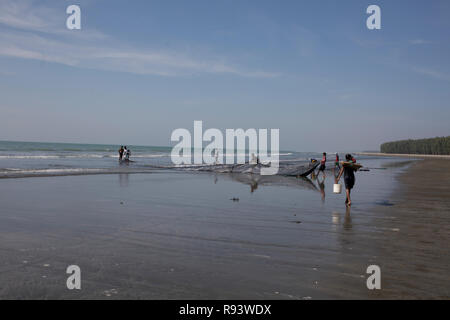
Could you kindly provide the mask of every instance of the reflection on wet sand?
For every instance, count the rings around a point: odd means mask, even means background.
[[[1,252],[0,269],[9,271],[0,273],[0,298],[108,298],[113,294],[116,298],[173,299],[285,299],[331,299],[438,297],[448,298],[448,229],[450,201],[448,195],[450,177],[447,163],[427,162],[417,165],[401,178],[398,191],[390,195],[395,169],[374,171],[359,175],[354,207],[344,210],[343,195],[329,193],[325,203],[319,200],[320,188],[315,180],[245,174],[181,173],[135,174],[129,184],[129,175],[100,175],[0,180],[0,194],[3,198],[0,218]],[[83,272],[83,289],[72,293],[64,287],[67,263],[81,265]],[[377,292],[366,288],[366,267],[373,264],[379,265],[383,274],[382,290]],[[395,204],[373,206],[380,198]],[[328,190],[332,190],[333,176],[327,173]],[[371,162],[372,167],[380,167],[379,160]],[[230,201],[231,197],[241,201]]]
[[[346,212],[344,221],[343,226],[345,230],[351,230],[352,228],[352,224],[351,211],[351,207],[347,206],[346,208]]]
[[[325,181],[326,177],[324,176],[321,182],[318,176],[317,178],[317,182],[321,196],[322,203],[326,202],[325,201]]]
[[[129,183],[129,174],[127,173],[120,173],[119,176],[119,183],[120,187],[128,187]]]
[[[345,231],[346,229],[347,231],[352,229],[352,228],[351,207],[346,207],[346,210],[343,223],[342,224],[342,225]],[[341,223],[341,213],[335,211],[333,212],[332,213],[332,220],[333,228],[335,231],[339,225],[340,227]]]
[[[258,189],[259,186],[284,186],[310,190],[315,191],[319,191],[312,181],[308,177],[303,177],[295,178],[297,177],[279,176],[274,175],[272,176],[266,175],[268,176],[234,173],[226,174],[214,175],[214,183],[217,183],[219,176],[225,179],[230,179],[237,182],[244,184],[249,185],[251,193]]]
[[[332,212],[332,222],[334,226],[335,224],[335,226],[340,224],[340,213],[338,212]]]

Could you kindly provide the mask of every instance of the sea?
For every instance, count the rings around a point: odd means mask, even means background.
[[[126,173],[144,173],[156,170],[166,170],[179,169],[180,166],[173,164],[171,157],[172,147],[127,145],[131,152],[131,163],[120,163],[118,153],[119,145],[99,144],[81,144],[69,143],[35,142],[0,141],[0,178],[9,178],[35,176],[99,174]],[[282,151],[278,154],[280,162],[287,161],[295,163],[307,162],[312,158],[321,159],[322,153],[312,152]],[[330,163],[334,162],[334,153],[329,152]]]

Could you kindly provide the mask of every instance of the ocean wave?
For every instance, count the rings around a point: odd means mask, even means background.
[[[73,153],[37,154],[29,153],[8,154],[2,153],[4,154],[0,154],[0,159],[50,159],[91,158],[117,158],[120,156],[116,153]],[[133,153],[132,151],[131,158],[158,158],[171,157],[171,153]],[[247,153],[229,154],[221,154],[220,157],[239,156],[243,156],[247,157],[250,155]],[[289,156],[293,153],[279,153],[277,154],[272,154],[271,157],[278,156]],[[190,155],[183,155],[178,157],[185,158],[193,157],[198,153],[193,153]]]
[[[94,158],[118,158],[118,155],[108,154],[79,154],[75,155],[0,155],[0,159],[73,159]],[[145,154],[141,155],[137,154],[131,156],[134,158],[154,158],[167,157],[170,155],[154,154]]]
[[[100,155],[0,155],[0,159],[54,159],[73,158],[101,158],[104,156]]]
[[[74,168],[57,169],[51,168],[53,169],[29,169],[7,170],[0,170],[0,178],[15,178],[36,177],[59,176],[82,175],[111,174],[119,174],[142,173],[149,173],[153,170],[138,168]]]
[[[23,169],[13,168],[11,169],[6,169],[5,171],[13,172],[16,174],[29,174],[50,173],[61,173],[82,172],[90,172],[105,171],[109,169],[89,168],[73,168],[53,169],[55,168],[47,169]],[[0,172],[1,174],[1,170],[0,168]]]
[[[132,153],[132,158],[153,158],[168,157],[171,155],[169,154],[137,154],[133,155]],[[117,157],[119,156],[114,156]]]
[[[0,168],[0,172],[16,172],[21,170],[23,169],[15,168]]]

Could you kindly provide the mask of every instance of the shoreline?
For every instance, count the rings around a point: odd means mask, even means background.
[[[379,298],[398,299],[450,299],[450,279],[446,271],[450,264],[447,247],[450,240],[450,201],[448,194],[450,187],[450,171],[447,165],[447,157],[441,158],[427,158],[422,161],[416,161],[395,179],[399,184],[390,196],[393,206],[376,208],[376,212],[382,214],[380,229],[383,230],[384,236],[380,238],[374,249],[378,251],[377,259],[383,272],[384,287],[379,294]]]
[[[358,152],[354,153],[357,155],[372,156],[377,156],[396,157],[417,158],[439,159],[450,159],[450,155],[430,155],[414,154],[410,154],[384,153],[378,152],[380,153],[370,152]]]

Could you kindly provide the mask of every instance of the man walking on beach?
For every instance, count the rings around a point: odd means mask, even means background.
[[[336,180],[337,184],[344,173],[344,180],[346,191],[346,198],[345,203],[347,207],[351,207],[351,198],[350,196],[351,190],[354,186],[355,182],[354,170],[355,171],[354,167],[352,165],[354,162],[355,164],[354,159],[351,154],[346,154],[345,159],[346,157],[346,161],[343,165]]]
[[[325,173],[324,171],[326,167],[325,165],[326,163],[326,154],[327,153],[323,152],[323,157],[320,163],[320,164],[317,175],[318,176],[321,171],[323,174],[324,179],[325,177]]]

